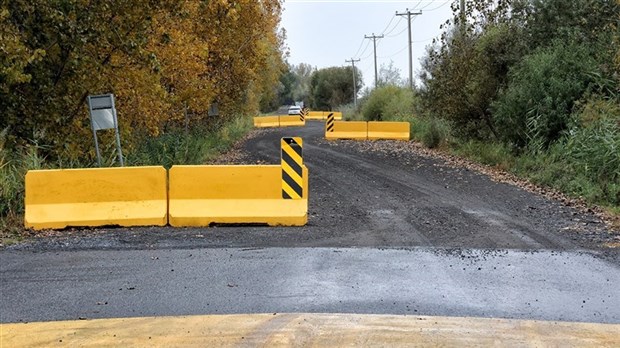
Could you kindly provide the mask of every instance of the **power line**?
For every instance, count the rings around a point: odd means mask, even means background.
[[[366,40],[362,40],[360,43],[360,44],[355,54],[354,55],[354,56],[358,56],[357,55],[360,51],[365,41]]]
[[[402,17],[399,17],[398,23],[397,21],[396,23],[389,32],[385,32],[384,30],[383,34],[385,35],[388,35],[392,33],[398,26],[402,20]]]
[[[450,0],[444,2],[440,5],[431,9],[427,9],[425,8],[434,3],[432,2],[430,2],[426,5],[419,10],[426,10],[423,12],[429,12],[437,10],[443,7],[447,4],[450,3]]]
[[[385,32],[389,27],[392,22],[393,22],[394,18],[396,18],[394,15],[390,20],[389,22],[382,32],[382,33],[386,33]]]
[[[358,58],[360,57],[364,55],[364,54],[367,50],[370,44],[370,42],[365,39],[363,39],[363,42],[366,42],[366,46],[365,47],[361,53],[358,54],[360,55],[354,55],[357,56]],[[367,58],[368,56],[365,57],[365,58],[361,58],[363,59]]]
[[[385,59],[391,58],[401,53],[406,49],[408,48],[408,45],[405,46],[396,52],[390,55],[386,56],[378,56],[378,58]]]
[[[408,29],[407,28],[406,26],[405,28],[404,28],[399,32],[393,35],[386,36],[386,37],[391,38],[400,36],[400,34],[401,34]]]

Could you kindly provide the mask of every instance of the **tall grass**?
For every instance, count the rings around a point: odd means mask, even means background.
[[[417,96],[409,90],[392,86],[386,86],[373,90],[361,106],[360,111],[347,118],[357,119],[410,122],[412,139],[421,143],[430,148],[443,148],[459,156],[465,157],[474,161],[506,170],[540,185],[554,188],[571,196],[584,199],[591,203],[605,206],[614,211],[620,211],[620,107],[615,99],[609,99],[593,96],[584,101],[581,108],[574,111],[570,118],[574,120],[572,127],[543,151],[528,147],[516,153],[512,144],[495,140],[476,140],[460,138],[458,130],[447,120],[430,116],[417,109]]]
[[[252,126],[251,118],[239,116],[222,125],[195,125],[187,133],[183,127],[173,128],[166,133],[157,137],[147,139],[138,147],[134,153],[128,156],[128,164],[133,165],[162,165],[168,169],[175,164],[183,165],[202,164],[214,159],[221,153],[226,151],[238,140],[248,133]]]
[[[24,178],[27,171],[33,169],[41,169],[43,166],[44,159],[39,156],[38,146],[32,145],[24,148],[20,148],[14,151],[10,151],[7,145],[7,129],[0,132],[0,238],[14,237],[19,234],[19,227],[22,223],[22,218],[24,206]]]
[[[197,125],[186,133],[184,127],[174,128],[165,134],[157,137],[147,137],[132,151],[126,154],[126,165],[130,166],[149,165],[162,165],[168,168],[175,164],[202,164],[214,159],[221,153],[231,148],[234,143],[250,131],[252,127],[252,121],[250,117],[244,117],[238,116],[224,123],[208,125]],[[91,163],[85,164],[61,159],[56,163],[46,162],[39,154],[39,148],[35,145],[17,149],[9,149],[6,143],[7,139],[7,129],[0,133],[0,239],[4,242],[19,238],[23,231],[24,195],[24,179],[27,171],[34,169],[78,167],[91,167]],[[111,160],[104,159],[105,163],[114,161],[112,151],[108,151],[111,155]]]

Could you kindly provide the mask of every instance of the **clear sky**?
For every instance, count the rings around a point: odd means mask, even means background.
[[[364,39],[365,35],[378,35],[385,34],[385,38],[377,40],[377,65],[389,64],[391,59],[399,70],[402,78],[408,78],[408,46],[407,17],[395,16],[395,12],[405,12],[407,8],[416,11],[421,10],[423,14],[412,19],[413,62],[414,66],[414,81],[418,82],[417,74],[420,69],[420,58],[424,55],[426,46],[430,44],[433,38],[441,36],[439,26],[452,16],[450,5],[453,0],[423,0],[409,1],[387,0],[383,1],[357,0],[285,0],[282,23],[287,33],[287,44],[290,50],[289,62],[293,64],[307,63],[320,68],[346,65],[345,60],[362,59],[356,66],[363,72],[365,88],[374,85],[374,68],[372,40]]]

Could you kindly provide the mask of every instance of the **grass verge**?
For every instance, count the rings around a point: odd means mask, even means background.
[[[187,133],[183,127],[171,129],[164,134],[157,137],[147,137],[131,152],[126,155],[127,166],[162,165],[168,169],[174,164],[202,164],[212,160],[228,150],[251,130],[253,125],[251,117],[244,117],[240,116],[221,124],[199,125],[194,126]],[[23,227],[24,201],[24,179],[27,171],[33,169],[66,168],[61,160],[57,163],[50,163],[39,156],[39,149],[35,146],[9,151],[5,143],[6,135],[6,130],[0,133],[0,245],[6,245],[18,242],[29,234]],[[71,167],[78,168],[91,167],[91,164],[74,163]]]

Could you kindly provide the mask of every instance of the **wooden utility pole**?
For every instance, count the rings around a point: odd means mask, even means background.
[[[349,61],[352,65],[353,75],[353,79],[354,99],[354,107],[356,110],[357,106],[357,98],[356,79],[356,72],[355,63],[360,61],[360,59],[354,60],[356,59],[351,58],[351,60],[345,60],[345,62],[349,63]]]
[[[413,40],[412,42],[411,20],[412,16],[417,16],[423,14],[421,10],[417,12],[413,12],[406,8],[406,12],[400,13],[396,12],[396,16],[407,16],[408,24],[408,31],[409,59],[409,79],[410,89],[413,90],[414,83],[413,82],[413,67],[412,48]]]
[[[460,20],[461,34],[463,34],[464,36],[466,25],[465,27],[466,19],[466,0],[460,0]]]
[[[366,39],[371,39],[373,40],[374,54],[374,59],[375,79],[375,88],[377,87],[378,81],[377,59],[376,48],[376,40],[384,37],[384,35],[376,36],[374,33],[370,36],[365,36]]]

